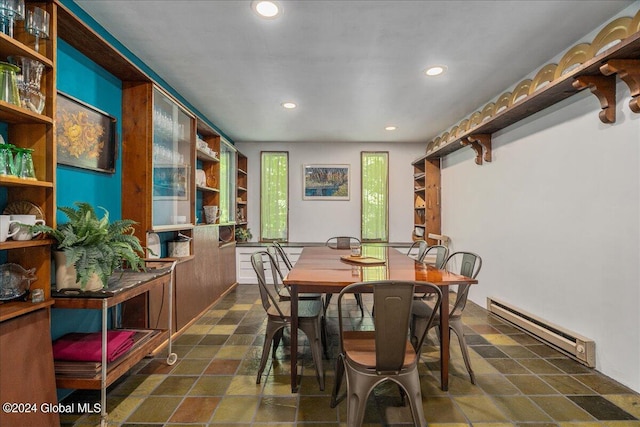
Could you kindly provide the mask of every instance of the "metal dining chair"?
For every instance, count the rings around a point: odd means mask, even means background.
[[[428,243],[424,240],[420,239],[414,241],[407,252],[407,256],[421,262],[421,261],[428,246]],[[417,254],[413,255],[413,251],[417,249]]]
[[[426,257],[431,254],[435,254],[435,260],[434,265],[438,268],[442,268],[447,258],[449,249],[443,245],[428,245],[426,241],[422,240],[416,240],[410,247],[407,255],[412,258],[419,262],[425,262]],[[414,256],[413,252],[417,247],[418,251]]]
[[[271,256],[272,261],[271,268],[273,284],[280,301],[290,301],[291,295],[289,287],[284,284],[284,274],[282,271],[280,262],[281,260],[289,272],[293,267],[283,248],[276,242],[266,250]],[[321,338],[325,357],[328,358],[327,331],[323,298],[323,293],[298,293],[298,300],[317,300],[321,302],[323,309],[321,323]]]
[[[415,426],[426,426],[423,408],[419,375],[417,367],[419,356],[409,340],[409,325],[414,291],[417,286],[436,295],[434,302],[438,307],[442,297],[439,288],[432,284],[423,282],[385,281],[355,283],[344,288],[338,296],[339,336],[339,354],[336,366],[336,376],[331,401],[331,407],[336,407],[343,376],[346,375],[347,426],[362,426],[368,396],[375,387],[384,381],[391,381],[397,384],[409,401]],[[372,291],[375,306],[374,331],[361,331],[343,330],[342,303],[345,294],[360,291]],[[427,321],[427,331],[435,317],[435,310]]]
[[[259,384],[273,343],[273,350],[272,357],[276,358],[276,350],[282,337],[283,329],[291,326],[291,304],[289,300],[283,301],[267,286],[265,272],[265,258],[273,269],[276,262],[268,251],[257,251],[251,257],[252,266],[257,276],[262,304],[267,316],[267,324],[260,363],[257,375],[256,383]],[[322,358],[321,329],[322,304],[321,300],[299,300],[298,307],[299,329],[305,333],[309,341],[320,389],[324,391],[324,375]],[[291,349],[292,352],[298,349]],[[293,331],[290,333],[298,333]]]
[[[457,335],[464,362],[471,379],[472,384],[475,384],[475,376],[472,370],[468,351],[464,334],[464,330],[462,320],[462,315],[467,301],[469,290],[471,285],[458,285],[457,291],[453,300],[455,302],[449,304],[449,328]],[[420,353],[421,343],[417,337],[425,337],[429,329],[440,325],[438,315],[430,325],[428,321],[438,309],[437,305],[433,304],[431,300],[427,299],[414,300],[412,308],[411,335],[414,343],[416,343],[416,351]],[[474,253],[468,252],[455,252],[448,257],[444,265],[445,270],[453,271],[455,265],[459,265],[458,274],[475,279],[481,270],[482,264],[482,260],[480,256]]]
[[[333,249],[350,249],[352,244],[356,244],[361,245],[361,240],[355,237],[345,236],[337,236],[329,238],[324,245]],[[364,308],[361,295],[356,293],[354,296],[356,300],[358,306],[361,312],[361,316],[364,316]],[[326,317],[326,311],[333,295],[329,293],[325,295],[324,309],[324,313]]]

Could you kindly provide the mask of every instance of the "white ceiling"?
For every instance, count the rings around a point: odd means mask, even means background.
[[[279,1],[285,13],[275,20],[263,20],[253,13],[250,0],[223,1],[219,0],[75,0],[78,4],[235,142],[301,141],[396,141],[425,143],[473,112],[573,45],[581,38],[634,1],[630,0],[434,1],[345,1],[313,0]],[[427,78],[422,71],[431,64],[446,64],[449,72],[437,78]],[[283,101],[295,101],[299,107],[293,111],[281,108]],[[399,126],[395,132],[384,131],[386,125]]]

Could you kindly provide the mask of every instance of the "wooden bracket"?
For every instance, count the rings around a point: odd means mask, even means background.
[[[636,113],[640,113],[640,60],[612,59],[614,60],[610,60],[600,67],[600,71],[607,76],[614,74],[617,74],[627,85],[630,91],[632,99],[630,100],[629,105],[631,110]]]
[[[577,89],[585,89],[587,86],[600,102],[602,111],[599,114],[600,120],[604,123],[608,124],[615,123],[616,115],[616,95],[615,76],[596,76],[587,75],[577,77],[572,84]]]
[[[488,162],[492,162],[492,145],[491,134],[473,134],[468,137],[470,141],[479,143],[482,146],[484,154],[483,157],[484,161]]]
[[[465,137],[460,140],[461,145],[465,146],[470,145],[473,150],[475,151],[476,155],[475,163],[478,165],[482,165],[482,161],[483,161],[482,155],[483,149],[481,145],[477,142],[469,137]]]

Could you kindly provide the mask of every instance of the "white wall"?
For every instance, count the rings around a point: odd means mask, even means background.
[[[493,135],[493,162],[482,166],[474,165],[471,150],[462,150],[444,159],[442,174],[442,232],[452,237],[453,249],[479,252],[484,262],[478,285],[472,288],[471,299],[484,306],[487,295],[497,297],[596,341],[597,370],[640,392],[640,115],[632,113],[628,107],[629,93],[626,85],[618,83],[617,123],[610,125],[602,124],[598,118],[599,102],[588,90]]]
[[[236,143],[238,150],[248,157],[249,168],[248,185],[248,222],[253,234],[253,242],[259,238],[259,191],[260,151],[289,151],[289,204],[290,208],[289,227],[289,240],[295,242],[324,242],[327,238],[337,235],[349,235],[360,236],[360,187],[360,151],[389,151],[390,172],[389,189],[390,242],[410,242],[413,228],[413,169],[410,162],[425,154],[425,144],[375,143],[350,143]],[[318,201],[302,200],[302,170],[304,164],[349,164],[351,176],[351,192],[349,201]]]

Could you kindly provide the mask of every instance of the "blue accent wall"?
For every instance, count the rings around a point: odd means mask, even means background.
[[[122,87],[121,81],[91,61],[63,40],[57,39],[57,86],[58,90],[98,109],[117,119],[117,139],[118,155],[114,174],[100,172],[63,165],[56,165],[56,192],[57,206],[72,206],[75,201],[87,202],[98,207],[102,207],[108,211],[111,220],[121,219],[121,151]],[[100,330],[101,324],[100,310],[74,310],[53,308],[52,313],[52,324],[51,337],[55,339],[69,332],[90,332]],[[67,222],[66,216],[58,210],[56,219],[58,224]],[[57,391],[59,400],[70,393],[70,390],[62,389]],[[98,211],[98,216],[103,215]]]
[[[121,152],[122,86],[121,81],[93,62],[62,40],[58,38],[57,65],[57,87],[59,91],[78,99],[116,118],[117,122],[117,143],[118,153],[115,173],[111,174],[72,167],[64,165],[58,165],[56,173],[57,181],[57,206],[70,206],[77,201],[89,202],[94,206],[104,207],[109,213],[112,220],[121,218]],[[57,222],[62,223],[67,222],[64,214],[58,213]]]

